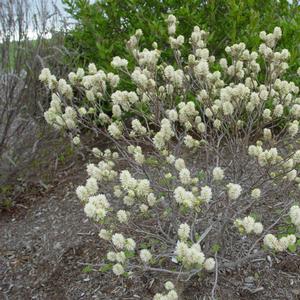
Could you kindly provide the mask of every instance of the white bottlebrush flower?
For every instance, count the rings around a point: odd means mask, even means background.
[[[126,256],[124,252],[122,251],[115,253],[115,260],[119,263],[124,263],[126,259]]]
[[[150,193],[147,197],[147,201],[150,207],[154,206],[156,204],[157,200],[154,194],[152,193]]]
[[[125,210],[119,210],[117,213],[117,217],[119,222],[122,223],[127,223],[128,221],[128,216]]]
[[[184,139],[184,143],[189,149],[196,148],[200,145],[200,142],[192,137],[191,135],[186,135]]]
[[[140,257],[143,262],[147,264],[152,259],[152,255],[150,251],[146,249],[142,249],[140,252]]]
[[[125,59],[121,59],[119,56],[115,56],[117,57],[114,57],[111,63],[112,67],[117,68],[127,67],[128,63],[129,62]]]
[[[290,219],[291,217],[291,222],[296,226],[297,226],[298,230],[300,227],[300,207],[297,205],[295,205],[291,207],[289,213]]]
[[[87,180],[86,184],[86,188],[89,194],[89,195],[93,195],[97,193],[99,187],[98,186],[97,180],[95,178],[91,177]]]
[[[107,241],[111,239],[111,235],[110,232],[104,229],[101,229],[99,233],[99,237],[102,239],[106,240]]]
[[[80,107],[78,110],[79,115],[82,116],[86,115],[87,114],[87,110],[83,107]]]
[[[43,82],[47,82],[50,78],[51,77],[51,73],[49,69],[47,68],[43,68],[39,76],[39,80]]]
[[[140,205],[140,210],[142,213],[146,213],[147,212],[149,207],[147,205],[143,204]]]
[[[212,191],[210,187],[209,186],[205,186],[201,188],[200,197],[200,198],[206,202],[210,202],[212,198]]]
[[[89,194],[88,189],[84,186],[78,186],[76,190],[77,197],[82,201],[86,201],[88,200]]]
[[[214,258],[209,258],[207,259],[206,259],[203,265],[204,267],[207,271],[212,271],[215,267],[215,262]]]
[[[221,181],[224,177],[224,171],[219,167],[215,167],[213,170],[213,179],[216,181]]]
[[[177,300],[179,299],[178,296],[177,292],[174,290],[170,290],[166,296],[168,300]]]
[[[79,136],[75,136],[73,139],[73,144],[75,145],[79,145],[80,143],[80,137]]]
[[[107,254],[107,259],[112,262],[116,261],[116,253],[112,251],[109,251]]]
[[[293,234],[292,234],[282,237],[278,240],[273,234],[267,234],[264,238],[264,244],[271,249],[274,249],[275,251],[279,251],[279,252],[287,250],[288,247],[294,245],[296,242],[296,236]]]
[[[178,114],[176,110],[177,109],[171,109],[173,110],[169,110],[167,113],[168,119],[173,122],[177,121],[178,119]]]
[[[84,211],[87,216],[87,217],[91,218],[95,218],[96,214],[96,209],[94,205],[88,202],[84,207]]]
[[[183,159],[179,158],[175,160],[175,167],[177,171],[181,171],[182,169],[186,168],[185,165],[185,163]]]
[[[95,64],[94,63],[90,63],[88,66],[88,71],[90,75],[93,75],[97,73],[97,69]]]
[[[117,118],[121,117],[122,113],[121,107],[117,104],[116,104],[114,105],[113,105],[112,109],[113,117]]]
[[[271,249],[275,249],[273,248],[277,247],[278,241],[276,237],[272,234],[267,234],[264,238],[264,245],[270,248]]]
[[[256,188],[252,190],[251,193],[251,197],[255,199],[256,199],[260,198],[261,194],[261,190],[258,188]]]
[[[164,285],[166,290],[173,290],[175,288],[174,284],[170,281],[167,281]]]
[[[289,125],[288,130],[289,134],[293,137],[298,133],[299,127],[299,122],[296,120],[294,121]]]
[[[253,226],[253,232],[258,235],[262,233],[263,229],[263,227],[262,223],[258,222],[256,222]]]
[[[263,130],[263,132],[264,140],[266,141],[270,141],[272,138],[272,133],[270,129],[266,128]]]
[[[134,134],[139,135],[143,135],[147,133],[147,129],[144,127],[138,119],[134,119],[131,124],[132,124],[132,127]]]
[[[182,184],[186,185],[190,184],[191,181],[190,172],[187,168],[184,168],[180,170],[179,175],[180,180]]]
[[[129,190],[134,190],[136,187],[138,183],[136,179],[132,177],[129,171],[127,170],[123,170],[120,174],[120,181],[123,189],[128,191]]]
[[[112,124],[108,126],[108,131],[111,136],[116,139],[119,139],[122,135],[122,129],[123,129],[120,123],[117,123],[116,122],[112,123]]]
[[[125,249],[129,251],[134,251],[136,247],[136,243],[135,242],[132,238],[128,238],[127,240],[126,238],[125,245]]]
[[[114,244],[117,249],[123,249],[125,245],[125,239],[123,235],[118,233],[117,233],[112,236],[112,243]]]
[[[187,224],[185,223],[180,225],[178,231],[178,235],[181,240],[187,240],[189,236],[190,232],[190,226]]]
[[[112,269],[113,273],[118,276],[122,275],[122,273],[123,275],[125,271],[123,267],[120,263],[116,264],[115,264]]]
[[[274,110],[273,113],[275,117],[281,117],[283,115],[284,109],[283,105],[281,104],[277,104],[279,105],[276,105]]]
[[[222,104],[223,111],[225,116],[230,115],[232,115],[234,111],[234,108],[231,102],[227,101]]]
[[[255,222],[255,220],[253,217],[249,216],[248,216],[241,219],[236,219],[234,223],[234,225],[238,228],[241,233],[251,234],[253,232],[256,234],[261,234],[263,230],[263,225],[259,222]]]
[[[247,217],[246,217],[242,220],[242,224],[245,230],[248,234],[252,232],[254,227],[255,221],[255,219],[253,217],[249,216]]]
[[[147,197],[150,192],[151,192],[150,183],[148,179],[142,179],[138,180],[138,183],[136,188],[136,192],[137,196],[143,197]]]
[[[219,119],[215,119],[213,123],[213,125],[216,129],[220,129],[220,128],[222,124],[220,120]]]
[[[287,179],[290,181],[294,181],[297,176],[297,170],[294,169],[290,171],[286,174]]]
[[[229,199],[234,200],[236,200],[241,195],[242,189],[240,185],[238,184],[231,183],[227,184],[227,191]]]
[[[177,203],[185,206],[190,208],[193,207],[195,200],[196,200],[195,197],[192,192],[188,191],[187,191],[182,187],[178,186],[174,191],[174,197]]]
[[[267,120],[270,120],[271,118],[271,113],[270,109],[265,109],[263,112],[263,118]]]

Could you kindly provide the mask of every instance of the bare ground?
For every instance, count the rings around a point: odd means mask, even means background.
[[[18,206],[12,210],[0,212],[0,299],[121,299],[151,299],[166,279],[148,274],[141,278],[125,279],[118,279],[110,273],[101,273],[94,265],[99,264],[101,258],[105,252],[105,247],[97,236],[97,230],[93,224],[86,219],[81,206],[74,193],[75,187],[85,181],[86,176],[83,170],[82,163],[78,162],[66,171],[62,171],[58,176],[58,179],[46,188],[34,187],[21,196]],[[219,273],[215,295],[217,299],[300,299],[300,261],[299,254],[284,254],[276,258],[271,256],[267,259],[255,259],[249,264],[237,269]],[[194,280],[181,291],[181,299],[210,299],[216,275],[212,274],[200,280]],[[87,265],[94,266],[86,269]]]

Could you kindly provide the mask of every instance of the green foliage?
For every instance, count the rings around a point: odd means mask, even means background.
[[[212,252],[215,253],[219,252],[221,248],[222,247],[218,244],[213,244],[212,247]]]
[[[106,263],[108,264],[104,264],[99,270],[99,272],[100,272],[104,273],[110,271],[112,269],[113,265],[112,263]]]
[[[283,31],[283,37],[281,43],[282,48],[288,48],[291,54],[290,65],[295,72],[299,63],[300,45],[300,5],[294,0],[292,4],[285,0],[276,1],[272,0],[259,1],[251,0],[213,0],[209,1],[199,0],[147,0],[130,0],[126,1],[110,0],[98,0],[91,5],[88,0],[63,0],[67,11],[77,22],[77,26],[71,31],[67,40],[67,48],[79,51],[81,64],[85,65],[89,62],[95,62],[98,66],[108,71],[111,69],[110,62],[114,56],[127,56],[124,52],[125,43],[138,27],[143,31],[142,45],[149,47],[155,40],[158,44],[160,49],[166,50],[167,32],[165,21],[168,14],[171,13],[175,15],[180,23],[177,33],[188,37],[195,25],[210,32],[209,43],[210,49],[214,49],[213,54],[218,56],[226,46],[238,42],[245,42],[250,50],[256,48],[260,42],[258,33],[263,30],[271,32],[275,26],[280,26]],[[170,48],[162,57],[167,61],[171,55]]]
[[[13,202],[11,198],[11,195],[13,191],[13,186],[9,184],[2,184],[4,185],[0,186],[0,210],[1,208],[5,209],[9,209],[13,207]]]
[[[92,266],[88,265],[89,266],[85,266],[82,270],[83,273],[89,273],[93,271],[93,270]]]

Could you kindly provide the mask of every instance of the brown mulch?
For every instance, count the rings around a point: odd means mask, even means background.
[[[52,300],[71,299],[151,299],[166,279],[148,274],[140,278],[126,279],[117,279],[111,272],[103,273],[93,266],[99,264],[107,249],[97,235],[97,228],[86,217],[74,191],[77,185],[84,183],[86,176],[82,162],[78,161],[75,165],[60,173],[54,181],[45,188],[31,187],[23,196],[17,207],[11,210],[0,212],[0,299],[47,299]],[[300,299],[300,262],[299,255],[284,254],[276,257],[271,256],[267,259],[258,259],[239,269],[219,272],[218,283],[215,294],[217,299]],[[215,273],[208,276],[190,281],[181,292],[181,299],[211,299],[211,293],[215,280]]]

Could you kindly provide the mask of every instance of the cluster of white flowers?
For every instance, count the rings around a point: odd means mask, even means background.
[[[272,249],[279,252],[285,251],[287,250],[289,246],[293,246],[296,242],[296,236],[293,234],[292,234],[282,237],[279,240],[275,235],[271,234],[267,234],[264,238],[264,245],[271,249]]]
[[[295,205],[291,207],[289,213],[290,219],[291,217],[291,222],[295,225],[298,231],[300,231],[300,207],[297,205]]]
[[[263,150],[261,143],[257,143],[257,145],[250,145],[248,149],[248,154],[253,157],[256,157],[258,162],[260,166],[266,166],[269,164],[274,165],[281,161],[281,159],[278,153],[278,152],[277,148],[272,148],[268,150]]]
[[[165,294],[157,293],[153,298],[153,300],[178,300],[179,298],[177,292],[175,291],[175,287],[173,283],[169,281],[167,281],[164,286],[165,288],[168,292]]]
[[[199,147],[200,143],[199,141],[195,139],[190,135],[186,135],[184,139],[184,144],[188,147],[186,148],[193,149]]]
[[[118,56],[117,56],[115,57],[114,57],[111,63],[112,67],[117,68],[127,67],[128,63],[129,62],[125,59],[123,59]]]
[[[106,197],[103,193],[98,195],[89,197],[88,201],[85,205],[84,207],[84,211],[88,217],[96,220],[97,221],[102,221],[105,217],[107,214],[108,210],[110,206],[109,202],[108,202]]]
[[[63,126],[59,124],[62,123],[64,124],[65,123],[61,122],[62,108],[61,100],[60,99],[56,94],[52,94],[52,100],[51,100],[49,109],[44,113],[44,117],[47,123],[53,126],[54,128],[59,129]]]
[[[184,188],[179,186],[174,191],[174,197],[177,203],[187,207],[191,208],[195,205],[196,201],[196,198],[192,192],[190,191],[185,190]]]
[[[94,195],[97,193],[98,189],[98,184],[96,179],[94,178],[89,178],[87,181],[85,186],[78,186],[76,190],[76,193],[79,199],[84,202],[88,201],[89,196]]]
[[[115,275],[119,276],[124,274],[125,273],[124,264],[125,263],[127,259],[126,254],[127,253],[122,250],[130,251],[134,251],[136,247],[136,245],[135,241],[131,238],[127,238],[127,239],[120,233],[116,233],[111,236],[109,233],[109,236],[106,232],[101,234],[99,236],[107,240],[111,238],[111,239],[113,246],[119,251],[109,251],[107,254],[107,259],[112,262],[117,262],[113,266],[112,270]]]
[[[116,233],[112,235],[111,239],[112,243],[117,249],[121,250],[125,249],[129,251],[133,251],[135,250],[136,244],[134,240],[130,238],[127,238],[127,239],[123,236],[124,235],[120,233]]]
[[[43,68],[39,76],[39,80],[47,85],[50,90],[54,90],[57,87],[58,83],[56,78],[54,74],[53,76],[48,68]]]
[[[169,65],[164,68],[164,75],[168,83],[173,85],[175,87],[180,88],[183,86],[184,78],[185,75],[181,69],[179,69],[175,71],[174,67],[170,65]]]
[[[259,234],[261,234],[263,230],[263,226],[262,223],[258,222],[255,222],[255,220],[253,217],[249,216],[248,216],[241,219],[237,219],[234,221],[234,225],[238,228],[241,233],[245,233],[249,234],[253,232],[258,235]]]
[[[199,113],[196,109],[195,107],[195,103],[194,102],[190,102],[184,103],[185,102],[181,102],[178,104],[179,112],[179,120],[181,124],[185,125],[185,127],[191,127],[191,124],[192,122]]]
[[[111,98],[112,104],[117,105],[119,105],[125,112],[129,111],[130,107],[134,104],[139,100],[139,98],[135,92],[120,91],[118,90],[111,95]]]
[[[90,176],[96,179],[100,182],[105,181],[112,181],[117,175],[117,173],[113,168],[115,164],[112,160],[106,160],[108,161],[102,160],[97,164],[99,165],[92,164],[88,164],[87,167],[87,172],[89,175]]]
[[[54,128],[59,129],[66,128],[70,130],[75,129],[77,125],[77,114],[73,107],[69,106],[65,107],[65,111],[63,114],[62,109],[62,103],[58,95],[54,93],[52,95],[52,99],[50,103],[50,107],[44,114],[45,120],[46,120],[48,124],[52,125]]]
[[[121,171],[120,176],[121,188],[123,189],[123,193],[121,192],[122,196],[124,193],[123,201],[125,205],[130,206],[134,205],[134,204],[138,199],[148,201],[149,206],[153,206],[156,201],[155,197],[154,196],[151,192],[151,190],[150,183],[148,179],[137,179],[133,178],[128,170],[125,170]],[[144,212],[148,211],[148,205],[144,204],[140,204],[140,210]],[[150,201],[152,205],[149,204]]]
[[[139,146],[135,146],[131,145],[129,146],[128,147],[128,153],[132,154],[134,158],[134,159],[138,164],[142,165],[144,163],[145,159],[145,157],[142,152],[142,148]]]
[[[166,143],[171,140],[171,139],[174,135],[174,133],[170,122],[168,119],[164,118],[161,122],[161,126],[160,131],[156,133],[153,139],[153,142],[156,148],[160,150],[162,150],[166,147]]]
[[[130,136],[134,137],[136,136],[145,135],[147,132],[147,130],[141,123],[138,119],[134,119],[131,123],[132,127],[132,132],[131,130]]]
[[[213,258],[211,258],[205,259],[205,256],[201,249],[200,244],[197,243],[193,244],[190,248],[189,245],[184,241],[178,241],[176,246],[175,253],[177,260],[182,263],[184,267],[189,268],[202,268],[202,267],[209,271],[213,270],[215,266],[215,262]]]
[[[109,133],[112,137],[116,139],[120,139],[123,133],[123,126],[121,122],[114,122],[110,124],[107,129]]]

